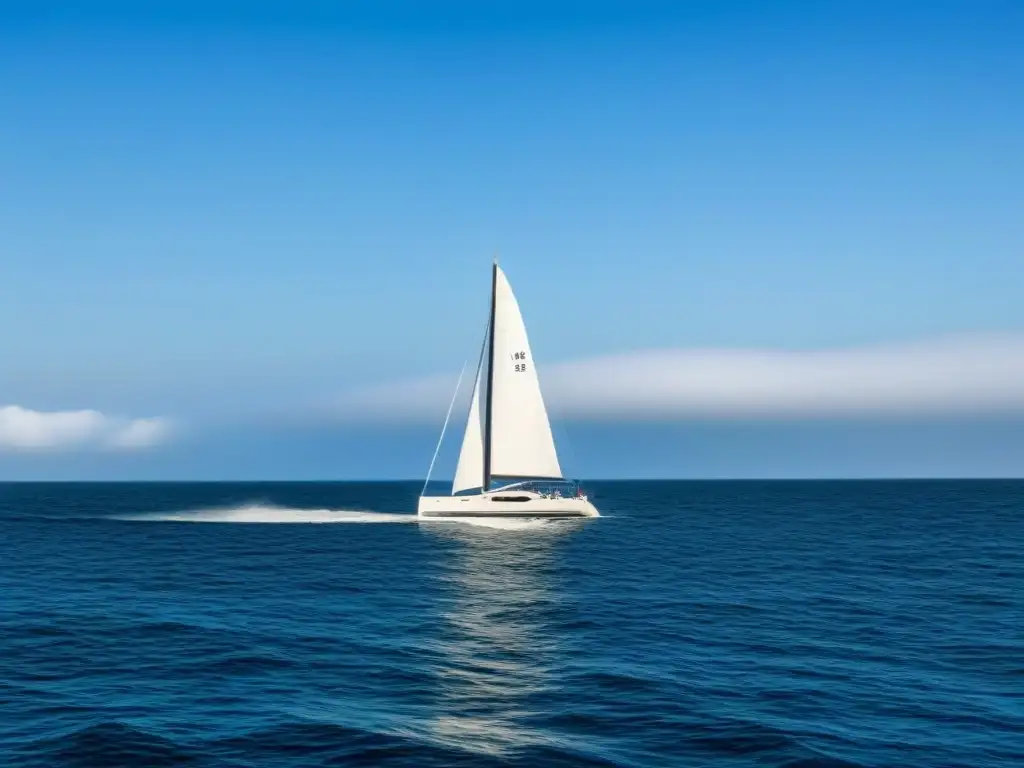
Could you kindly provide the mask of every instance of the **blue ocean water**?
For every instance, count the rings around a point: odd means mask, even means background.
[[[605,766],[964,766],[1024,766],[1024,482],[907,482],[611,482],[586,485],[605,517],[580,522],[485,525],[411,522],[418,486],[410,483],[264,484],[8,484],[0,486],[0,765],[9,766]]]

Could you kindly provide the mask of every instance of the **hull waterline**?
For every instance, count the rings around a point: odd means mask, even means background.
[[[442,497],[421,496],[418,505],[418,517],[425,519],[439,519],[469,517],[484,518],[577,518],[598,517],[599,513],[592,503],[584,497],[546,497],[522,494],[488,494],[482,495]]]

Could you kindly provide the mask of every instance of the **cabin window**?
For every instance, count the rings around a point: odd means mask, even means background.
[[[527,496],[493,496],[489,498],[493,501],[512,502],[526,502],[531,500],[531,497]]]

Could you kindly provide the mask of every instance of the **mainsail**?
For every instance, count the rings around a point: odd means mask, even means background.
[[[490,424],[487,436],[490,442],[489,476],[507,478],[542,478],[561,479],[562,475],[551,429],[525,327],[517,301],[503,271],[494,264],[494,298],[490,380]]]
[[[552,433],[526,331],[517,301],[502,270],[495,264],[493,276],[493,297],[488,340],[478,370],[452,490],[453,494],[472,488],[489,488],[491,478],[522,479],[562,479],[562,474]]]

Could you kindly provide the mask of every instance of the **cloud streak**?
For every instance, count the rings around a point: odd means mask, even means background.
[[[817,418],[951,416],[1024,412],[1024,334],[954,336],[917,342],[826,350],[800,351],[741,349],[668,349],[639,351],[542,366],[540,373],[548,409],[558,418],[650,420],[697,418],[813,419]],[[345,420],[435,422],[444,415],[456,377],[439,375],[392,383],[349,393],[340,399],[334,413]],[[467,391],[460,399],[468,402]]]
[[[55,451],[77,449],[138,450],[152,447],[165,441],[172,432],[172,423],[168,419],[159,417],[130,419],[109,416],[95,410],[53,411],[38,411],[15,405],[0,406],[0,450],[13,451]]]

